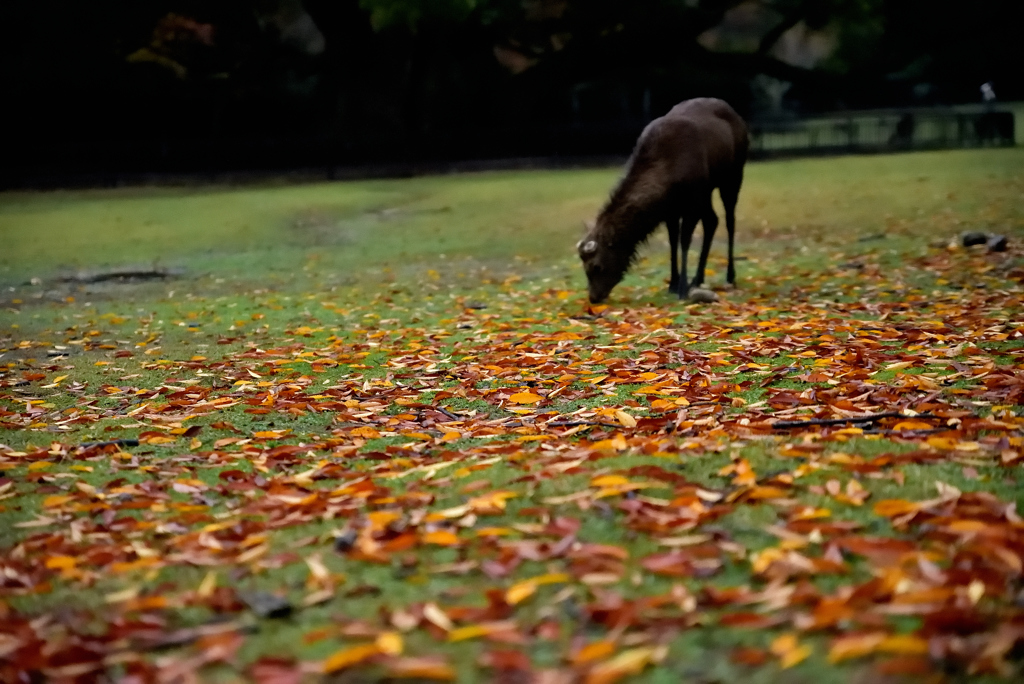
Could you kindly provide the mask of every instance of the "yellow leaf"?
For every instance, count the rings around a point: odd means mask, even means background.
[[[497,622],[490,622],[467,626],[455,629],[449,632],[448,638],[449,642],[455,642],[462,641],[501,632],[507,632],[514,628],[514,623],[510,621],[501,621]]]
[[[423,608],[423,612],[424,618],[442,629],[446,631],[451,631],[454,627],[453,623],[446,613],[433,603],[426,603]]]
[[[482,625],[472,625],[455,629],[448,634],[448,641],[455,642],[467,640],[490,634],[491,630],[489,626],[481,624]]]
[[[169,443],[176,441],[176,437],[170,436],[159,435],[155,435],[147,438],[141,439],[142,443],[153,445]]]
[[[543,397],[528,391],[525,391],[514,394],[509,397],[509,401],[519,404],[533,404],[541,401]]]
[[[328,674],[334,673],[360,663],[380,653],[380,650],[376,644],[361,644],[337,651],[325,660],[323,664],[323,673]]]
[[[564,583],[571,580],[571,576],[565,573],[549,573],[532,578],[530,581],[537,585],[542,585],[560,583]]]
[[[403,652],[404,644],[402,637],[398,632],[392,631],[387,631],[378,635],[374,645],[382,654],[394,656],[399,655]]]
[[[626,676],[639,674],[646,666],[652,662],[656,649],[652,647],[640,647],[625,651],[607,661],[594,666],[588,673],[584,681],[588,684],[610,684],[619,680]]]
[[[213,593],[217,585],[217,574],[215,571],[211,571],[204,577],[197,590],[197,595],[201,598],[208,598],[213,595]]]
[[[812,651],[810,646],[806,645],[802,645],[787,653],[781,657],[780,664],[783,669],[787,669],[798,664],[811,655]]]
[[[37,461],[32,463],[28,466],[28,470],[33,472],[50,468],[53,464],[47,461]]]
[[[45,498],[43,502],[43,508],[57,507],[73,500],[74,497],[65,495],[52,495]]]
[[[751,555],[750,561],[752,569],[756,575],[764,572],[775,562],[781,560],[785,557],[785,552],[781,549],[777,547],[768,547]]]
[[[878,646],[878,650],[887,653],[903,655],[920,655],[927,654],[929,649],[928,642],[923,638],[908,634],[902,635],[894,635],[886,637]]]
[[[628,478],[620,475],[604,475],[593,478],[590,483],[592,487],[608,487],[629,484]]]
[[[770,647],[771,652],[780,658],[780,664],[783,669],[792,667],[806,659],[812,652],[810,647],[806,645],[800,645],[795,634],[791,632],[778,636],[772,643]]]
[[[947,437],[942,437],[934,436],[927,439],[927,444],[937,449],[945,451],[956,450],[958,445],[958,441]]]
[[[490,514],[495,515],[500,513],[506,509],[506,501],[517,496],[515,492],[500,490],[491,493],[470,499],[467,504],[473,512],[480,514]]]
[[[538,585],[535,582],[527,580],[513,585],[505,592],[505,601],[510,605],[516,605],[536,593]]]
[[[634,417],[622,410],[616,410],[614,414],[620,424],[627,428],[632,428],[636,427],[637,423]]]
[[[352,436],[370,439],[379,438],[380,434],[378,430],[370,426],[361,426],[353,429],[350,433]]]
[[[571,578],[567,573],[549,573],[516,583],[510,587],[506,592],[506,602],[512,605],[516,605],[534,594],[539,586],[548,584],[569,582]]]
[[[441,441],[445,442],[449,442],[457,440],[462,437],[461,433],[454,431],[448,431],[442,436]]]

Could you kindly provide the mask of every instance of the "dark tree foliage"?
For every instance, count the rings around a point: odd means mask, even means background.
[[[703,95],[724,97],[746,116],[766,116],[757,84],[783,82],[780,110],[795,113],[850,107],[900,106],[978,101],[980,83],[992,81],[1001,99],[1024,98],[1022,44],[1017,35],[1024,13],[1018,0],[594,0],[93,0],[13,0],[0,5],[4,36],[0,75],[12,120],[11,160],[38,165],[99,164],[98,156],[119,157],[141,168],[360,162],[387,159],[603,152],[627,150],[639,127],[683,98]],[[827,54],[805,60],[791,49],[797,34],[827,41]]]

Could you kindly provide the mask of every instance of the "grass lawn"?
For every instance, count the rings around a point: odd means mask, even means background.
[[[1024,633],[1024,525],[1018,515],[1024,454],[1024,150],[1000,149],[750,164],[738,211],[738,289],[722,289],[725,251],[716,243],[708,275],[721,300],[709,306],[679,302],[667,293],[668,260],[661,231],[605,307],[588,307],[574,244],[616,180],[618,169],[499,173],[323,184],[0,194],[0,681],[313,681],[718,682],[1019,681]],[[959,234],[972,230],[1006,235],[1007,251],[957,247]],[[94,278],[116,268],[170,271],[171,278],[127,282]]]

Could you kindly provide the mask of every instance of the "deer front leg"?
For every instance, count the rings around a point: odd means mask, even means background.
[[[679,275],[677,259],[677,249],[679,241],[679,217],[675,218],[670,218],[666,220],[666,225],[668,232],[670,255],[670,264],[671,270],[670,275],[669,292],[675,292],[678,290],[679,282]]]
[[[693,234],[698,220],[697,218],[683,216],[680,233],[681,253],[681,262],[680,275],[678,283],[678,296],[681,300],[686,298],[689,292],[690,287],[687,276],[687,269],[688,253],[692,239]]]
[[[702,245],[696,274],[691,287],[698,287],[702,285],[705,279],[705,273],[707,260],[712,242],[718,223],[718,217],[709,205],[701,221],[703,226]]]
[[[734,262],[734,244],[736,217],[735,212],[740,186],[742,182],[742,172],[730,181],[721,186],[720,191],[725,210],[725,218],[728,237],[728,255],[727,282],[731,285],[735,285],[736,276]]]
[[[734,209],[728,209],[726,213],[726,222],[728,237],[728,256],[727,279],[728,284],[734,286],[736,278],[734,263],[734,248],[735,226],[735,214]]]

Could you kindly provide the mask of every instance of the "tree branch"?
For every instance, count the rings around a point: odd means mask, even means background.
[[[929,414],[908,415],[901,412],[887,412],[883,413],[832,419],[816,419],[801,421],[780,421],[772,424],[772,429],[787,429],[803,427],[839,425],[849,423],[857,424],[874,422],[888,418],[898,418],[932,420],[941,420],[940,416]]]

